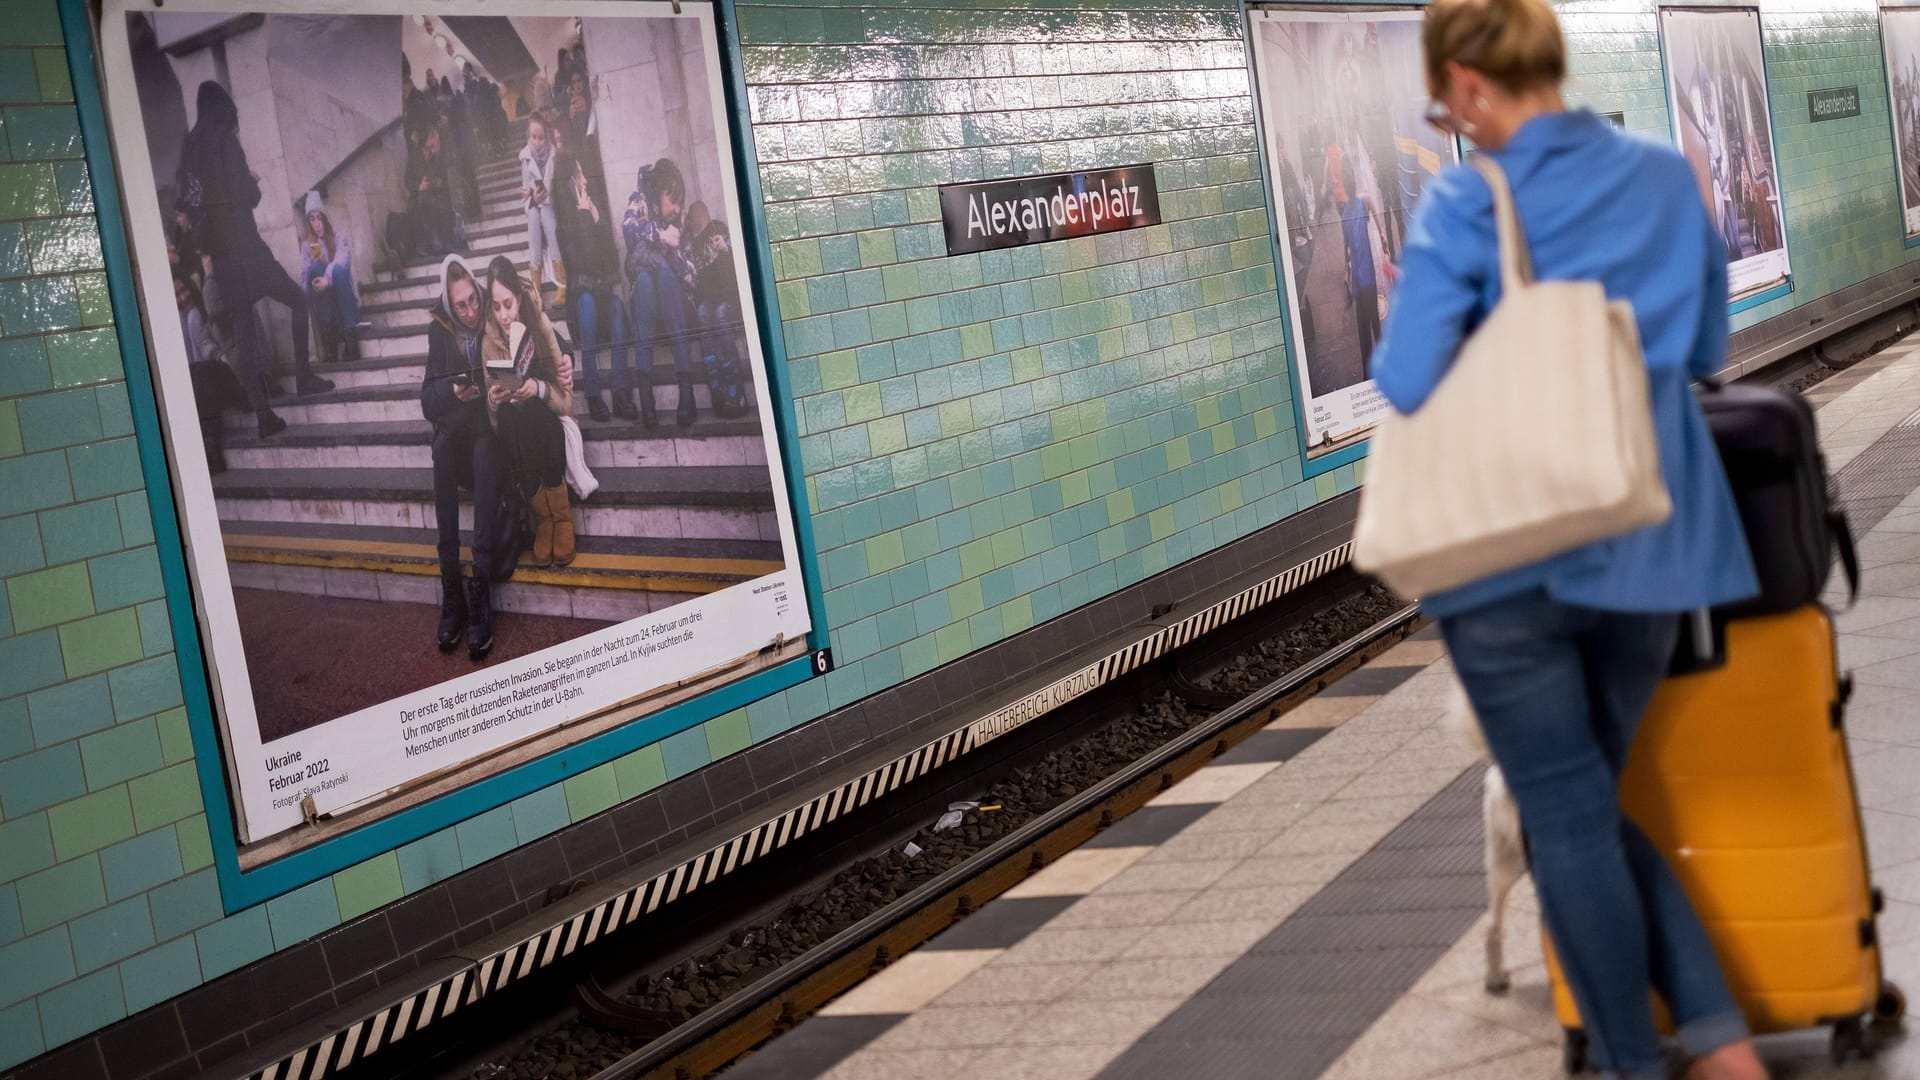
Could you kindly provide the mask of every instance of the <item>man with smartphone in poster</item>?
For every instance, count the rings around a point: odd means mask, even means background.
[[[470,657],[476,661],[484,657],[493,642],[490,584],[495,572],[494,550],[500,507],[498,453],[485,405],[486,389],[480,357],[484,303],[477,281],[458,256],[449,256],[442,262],[440,298],[430,310],[427,357],[421,392],[422,412],[433,425],[432,464],[442,599],[436,642],[443,653],[456,647],[464,630]],[[473,491],[472,576],[463,583],[460,556],[460,488]]]

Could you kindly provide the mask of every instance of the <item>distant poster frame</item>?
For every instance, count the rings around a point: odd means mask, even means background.
[[[1390,300],[1396,262],[1421,188],[1438,170],[1460,159],[1459,143],[1424,124],[1426,95],[1419,55],[1420,8],[1396,7],[1349,11],[1283,6],[1254,6],[1247,15],[1265,171],[1268,179],[1292,350],[1291,368],[1305,475],[1312,475],[1354,458],[1374,424],[1390,407],[1366,373]],[[1364,235],[1367,273],[1356,282],[1352,240]],[[1346,86],[1345,109],[1317,101],[1321,95],[1336,95]],[[1385,88],[1370,101],[1356,93],[1360,87]],[[1358,305],[1370,300],[1375,310],[1369,319]],[[1344,207],[1364,207],[1349,220]],[[1318,154],[1293,148],[1323,146]]]
[[[434,0],[163,0],[106,0],[100,19],[101,71],[153,377],[208,680],[241,844],[277,838],[305,823],[351,813],[356,824],[438,794],[450,783],[468,784],[804,655],[819,629],[805,552],[796,527],[787,442],[781,435],[749,263],[747,212],[736,163],[717,13],[712,5],[616,0]],[[756,539],[768,552],[734,559],[717,582],[674,568],[674,557],[647,555],[608,562],[616,574],[653,575],[674,584],[652,586],[663,598],[647,610],[607,604],[617,615],[572,614],[583,631],[524,638],[484,666],[469,664],[463,652],[443,669],[449,674],[379,700],[359,701],[307,727],[282,734],[264,732],[238,607],[231,537],[222,524],[238,497],[216,493],[200,394],[189,365],[188,328],[178,266],[169,267],[180,201],[161,207],[158,162],[148,128],[166,132],[139,72],[167,49],[134,55],[130,19],[154,16],[183,20],[168,47],[185,50],[286,20],[290,33],[326,35],[339,24],[379,24],[379,33],[411,33],[425,18],[514,18],[516,24],[571,23],[573,39],[590,45],[598,28],[611,41],[652,33],[707,58],[702,71],[689,67],[683,84],[663,88],[688,117],[690,153],[680,154],[687,192],[706,200],[710,219],[683,214],[670,223],[690,239],[720,236],[720,243],[675,246],[688,254],[701,248],[702,267],[722,267],[732,282],[732,310],[688,317],[709,320],[719,346],[703,340],[701,348],[740,352],[732,367],[699,369],[735,372],[729,385],[700,374],[700,411],[722,415],[715,403],[728,393],[730,426],[745,464],[720,466],[765,477],[751,481]],[[183,85],[253,79],[266,87],[246,97],[224,86],[242,115],[234,137],[249,156],[233,167],[237,178],[251,161],[255,185],[285,196],[336,183],[344,202],[378,187],[347,183],[338,171],[300,170],[286,149],[307,118],[273,120],[271,110],[286,108],[282,68],[223,54],[214,62],[184,68]],[[595,221],[619,244],[628,188],[645,184],[625,158],[656,159],[653,142],[625,146],[603,126],[596,146],[606,151],[606,175],[553,184],[580,192],[582,220],[594,200]],[[408,124],[395,77],[393,114],[365,133],[361,155]],[[457,241],[484,290],[489,252],[470,234]],[[461,558],[466,560],[472,529],[471,476],[461,483]],[[416,618],[410,613],[408,644],[433,655],[432,620]],[[329,120],[351,116],[356,88],[342,82],[339,102],[329,102]],[[597,81],[588,97],[591,111],[633,101],[631,92],[604,96]],[[584,538],[596,531],[588,503],[572,502],[573,521]],[[296,407],[306,393],[285,382],[271,399],[274,408]],[[588,461],[604,474],[635,463],[621,459],[622,448]],[[256,209],[256,229],[287,209],[263,198]],[[613,49],[596,60],[595,75],[621,72]],[[262,338],[288,337],[283,324],[265,320],[254,332]],[[675,395],[660,397],[667,433],[675,429]],[[268,292],[251,306],[269,319],[281,316]],[[292,246],[276,243],[260,248],[285,265]],[[411,185],[416,144],[410,134],[402,149]],[[340,366],[313,364],[318,375],[337,374],[353,362],[342,357]],[[572,485],[579,442],[568,451],[568,487]],[[553,86],[528,78],[522,98]],[[397,77],[405,50],[395,45],[390,56]],[[514,378],[531,384],[524,354]],[[187,118],[195,116],[193,90],[186,89]],[[535,404],[548,398],[543,387],[536,396],[511,402]],[[521,267],[522,280],[539,289],[539,278]],[[595,133],[593,123],[582,119],[573,130]],[[484,374],[490,386],[496,373],[490,356]],[[340,214],[341,204],[328,198],[327,213]],[[574,337],[572,355],[582,355],[586,345]],[[679,394],[692,396],[694,381],[686,381]],[[264,447],[270,437],[263,425],[257,438]],[[370,264],[376,244],[361,248]],[[588,420],[584,408],[566,419]],[[577,265],[573,285],[585,288]],[[362,318],[360,332],[379,323]],[[335,243],[329,220],[325,242]],[[378,208],[368,195],[367,215]]]
[[[1659,8],[1659,31],[1674,142],[1693,169],[1711,217],[1728,246],[1729,301],[1747,301],[1791,286],[1791,265],[1785,225],[1784,190],[1778,165],[1778,142],[1773,124],[1759,8],[1749,7],[1664,7]],[[1724,118],[1732,110],[1740,124],[1728,128]]]
[[[1880,9],[1880,34],[1889,98],[1889,113],[1904,232],[1908,247],[1920,245],[1920,5],[1887,5]]]

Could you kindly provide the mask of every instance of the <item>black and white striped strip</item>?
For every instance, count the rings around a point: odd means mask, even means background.
[[[953,761],[1007,731],[1165,655],[1244,614],[1347,563],[1352,545],[1348,542],[1154,632],[1052,684],[811,799],[552,926],[477,960],[471,967],[388,1006],[251,1075],[251,1080],[319,1080],[480,998],[496,992],[647,913],[652,912]]]

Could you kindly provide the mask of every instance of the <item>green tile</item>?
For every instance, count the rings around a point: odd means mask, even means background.
[[[151,718],[142,718],[81,739],[80,745],[89,789],[96,791],[157,770],[164,764],[157,723]]]
[[[872,574],[879,574],[904,565],[906,559],[902,534],[896,531],[876,536],[865,542],[866,561]]]
[[[73,387],[119,379],[124,375],[117,336],[112,329],[95,329],[52,336],[45,339],[46,354],[54,387]]]
[[[102,908],[107,903],[99,861],[90,855],[83,858],[68,861],[22,879],[17,883],[23,931],[29,935],[70,921],[87,912]]]
[[[61,43],[61,25],[55,0],[10,0],[6,19],[0,21],[0,45],[57,45]]]
[[[162,752],[163,763],[170,765],[191,759],[194,753],[187,712],[182,707],[159,714],[156,719]]]
[[[130,796],[135,827],[143,832],[202,813],[204,808],[194,763],[187,762],[130,780],[126,788]],[[186,826],[181,829],[183,861],[190,861]]]
[[[0,457],[9,457],[21,454],[24,450],[16,402],[12,400],[0,401]]]
[[[49,216],[60,211],[61,203],[56,187],[53,167],[46,163],[0,164],[0,220],[17,220]],[[11,20],[0,20],[1,27]]]
[[[181,820],[176,826],[181,852],[182,868],[189,873],[212,865],[213,859],[210,837],[205,816],[202,812]]]
[[[399,862],[396,854],[390,851],[335,873],[332,878],[340,921],[345,922],[399,899],[404,893]]]
[[[84,564],[71,564],[7,579],[6,586],[16,634],[55,625],[91,615],[94,611],[90,581]]]
[[[48,818],[57,858],[66,860],[94,851],[132,836],[136,832],[133,806],[126,786],[115,786],[49,808]]]
[[[74,98],[66,52],[62,49],[37,49],[34,54],[36,72],[41,97],[47,102],[71,102]]]
[[[404,845],[397,852],[403,890],[409,894],[459,873],[463,868],[457,832],[455,828],[446,828]]]
[[[59,639],[68,677],[73,678],[140,660],[144,655],[136,611],[124,608],[110,613],[63,624],[59,628]]]
[[[748,747],[753,741],[745,709],[728,712],[703,724],[708,745],[710,760],[719,761]]]
[[[620,791],[614,763],[609,762],[567,779],[563,785],[571,821],[578,822],[608,809],[620,802]]]
[[[630,800],[665,783],[667,775],[660,744],[653,744],[625,755],[613,762],[619,792],[622,799]]]

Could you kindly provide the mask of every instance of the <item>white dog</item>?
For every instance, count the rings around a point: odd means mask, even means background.
[[[1519,812],[1498,766],[1490,764],[1484,778],[1485,869],[1491,918],[1486,941],[1486,989],[1492,993],[1504,993],[1511,985],[1504,957],[1504,915],[1510,891],[1528,869]],[[1480,726],[1463,689],[1455,681],[1446,721],[1465,741],[1485,755],[1488,751]]]

